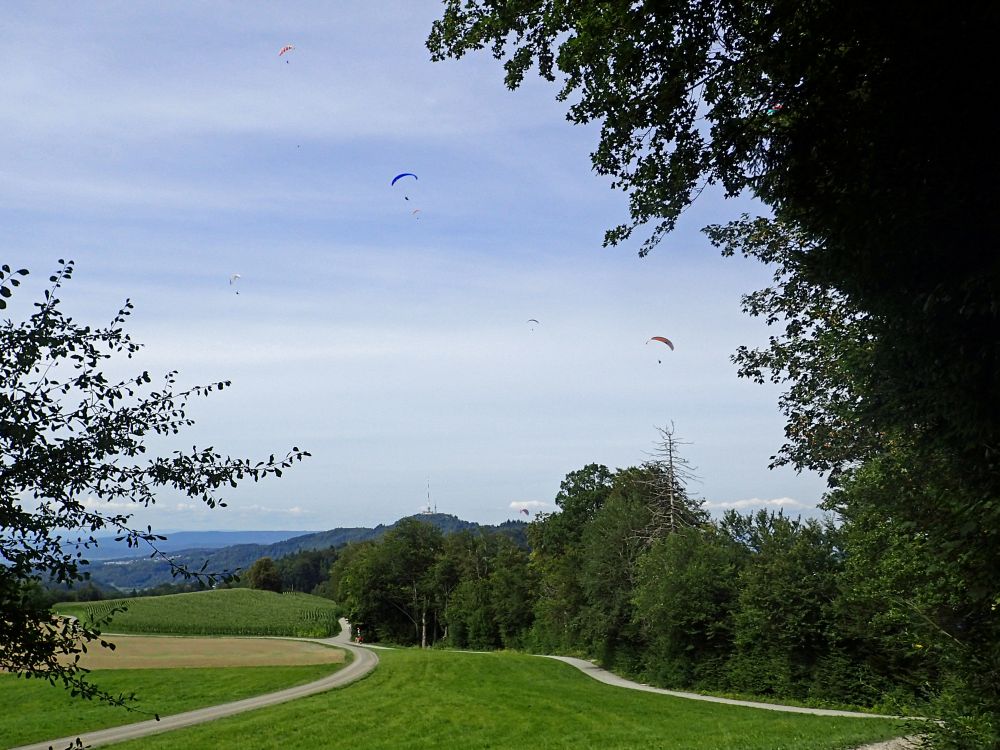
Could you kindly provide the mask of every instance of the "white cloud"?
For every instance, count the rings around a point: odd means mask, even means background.
[[[783,497],[768,499],[754,498],[733,501],[705,502],[704,507],[710,510],[725,510],[730,509],[741,510],[761,508],[777,509],[814,510],[816,506],[788,497]]]
[[[235,509],[238,512],[245,514],[258,514],[263,513],[277,515],[284,515],[296,517],[312,515],[313,511],[308,510],[298,506],[294,506],[287,508],[278,508],[255,504]]]
[[[89,510],[105,510],[110,508],[121,509],[129,509],[134,510],[141,506],[127,500],[110,500],[96,499],[92,497],[88,497],[82,500],[83,506]]]

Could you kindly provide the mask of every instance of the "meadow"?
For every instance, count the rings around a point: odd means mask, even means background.
[[[817,717],[719,705],[631,691],[599,684],[568,665],[536,657],[506,652],[479,654],[409,649],[379,652],[380,664],[370,676],[350,687],[194,727],[116,745],[116,750],[246,749],[249,737],[255,750],[313,750],[317,748],[603,748],[670,748],[674,750],[839,750],[904,734],[906,728],[891,720]]]
[[[907,733],[907,728],[892,720],[808,716],[712,704],[626,690],[600,684],[566,664],[514,652],[466,653],[441,650],[400,649],[379,651],[380,664],[371,675],[349,687],[193,727],[115,745],[120,750],[221,748],[253,748],[291,750],[322,748],[576,748],[580,747],[765,750],[841,750]],[[132,600],[128,616],[118,615],[109,630],[205,633],[252,625],[266,630],[301,626],[290,610],[307,612],[318,606],[315,598],[238,589]],[[332,665],[308,667],[270,667],[217,669],[95,670],[94,681],[111,691],[137,691],[144,709],[166,714],[269,691],[328,674]],[[0,745],[7,746],[146,719],[102,705],[82,702],[47,684],[0,678],[0,705],[19,705],[19,712],[0,718]],[[82,616],[109,603],[58,606],[60,612]]]
[[[330,600],[302,593],[278,593],[248,589],[225,589],[154,597],[108,600],[95,602],[58,604],[53,608],[61,614],[76,617],[86,622],[91,616],[103,617],[119,606],[127,606],[127,611],[116,613],[111,622],[101,628],[106,632],[138,634],[269,636],[283,636],[325,638],[339,633],[336,604]]]
[[[151,713],[166,715],[249,697],[317,680],[339,669],[340,664],[317,664],[305,666],[270,666],[217,668],[95,670],[91,675],[91,682],[116,695],[135,692],[137,699],[135,707],[144,713],[130,712],[122,708],[71,697],[68,691],[41,680],[24,680],[8,674],[0,674],[0,705],[6,708],[0,712],[0,747],[6,748],[149,719]]]

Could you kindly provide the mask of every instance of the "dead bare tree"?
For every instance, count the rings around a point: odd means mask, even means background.
[[[672,421],[669,427],[657,427],[660,437],[649,461],[642,464],[649,474],[645,482],[649,490],[649,506],[651,521],[645,533],[649,542],[684,528],[698,526],[707,519],[707,514],[701,507],[702,501],[690,497],[687,487],[692,483],[700,481],[689,461],[681,455],[681,447],[691,444],[678,438]]]

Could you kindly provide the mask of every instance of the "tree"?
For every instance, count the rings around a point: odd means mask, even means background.
[[[635,623],[633,599],[638,560],[649,544],[650,530],[654,524],[651,473],[645,466],[617,470],[610,495],[584,529],[576,550],[577,567],[576,575],[583,597],[578,629],[581,636],[576,646],[594,654],[607,667],[619,666],[634,672],[639,660],[637,654],[643,645]]]
[[[734,358],[743,377],[789,384],[779,403],[786,416],[786,441],[772,462],[829,472],[833,491],[826,503],[851,525],[862,519],[868,528],[882,528],[883,540],[910,539],[907,544],[892,543],[888,549],[904,549],[919,558],[904,567],[928,571],[928,580],[948,581],[947,590],[961,591],[961,596],[910,598],[919,607],[912,614],[934,626],[926,639],[948,655],[947,690],[957,704],[984,705],[983,718],[1000,710],[1000,662],[981,655],[1000,653],[1000,591],[994,571],[1000,567],[1000,487],[994,486],[987,442],[980,446],[978,463],[959,434],[969,426],[945,423],[961,415],[961,407],[952,399],[948,420],[938,417],[937,406],[920,415],[912,410],[917,401],[932,400],[937,387],[933,378],[909,389],[900,387],[885,352],[913,344],[896,338],[891,317],[866,312],[844,294],[819,284],[805,260],[813,243],[806,234],[783,222],[744,218],[728,226],[708,228],[711,239],[728,254],[742,253],[775,264],[774,285],[744,298],[744,311],[785,328],[764,349],[741,348]],[[871,557],[889,552],[867,546],[855,524],[848,553],[864,556],[884,577],[871,593],[884,597],[880,609],[899,610],[887,597],[901,585],[892,563],[879,563]],[[963,734],[966,727],[990,722],[958,716],[948,725]],[[964,354],[977,358],[973,369],[991,357],[970,347]],[[989,391],[978,415],[990,419]],[[955,622],[964,623],[959,642],[953,639]],[[970,747],[989,743],[984,736],[968,741]],[[885,661],[892,674],[901,674],[892,658]],[[939,363],[943,371],[962,363]],[[925,358],[936,361],[940,354],[929,351]]]
[[[651,460],[644,465],[649,477],[645,481],[649,490],[648,502],[651,518],[648,528],[648,542],[670,533],[704,524],[709,518],[708,513],[701,508],[702,502],[689,497],[687,485],[697,478],[689,462],[681,454],[681,447],[687,444],[676,436],[675,428],[672,423],[670,427],[656,428],[661,435]]]
[[[700,527],[683,529],[656,540],[646,554],[639,559],[634,596],[635,616],[649,645],[645,658],[645,669],[651,679],[665,687],[719,690],[727,688],[726,667],[733,651],[733,611],[738,593],[737,578],[747,556],[747,552],[711,523]]]
[[[436,527],[413,518],[407,518],[400,521],[378,541],[349,547],[339,558],[331,573],[331,579],[336,582],[338,600],[342,601],[350,613],[351,622],[363,622],[376,639],[427,646],[428,642],[428,624],[432,627],[442,619],[431,607],[441,599],[436,596],[435,564],[442,545],[442,533]]]
[[[580,619],[584,601],[579,579],[579,572],[583,564],[579,543],[585,528],[601,509],[612,491],[614,474],[604,465],[590,464],[581,469],[569,473],[561,484],[555,501],[561,512],[541,515],[529,528],[529,540],[532,550],[531,563],[538,576],[539,596],[536,603],[533,636],[536,646],[544,650],[572,649],[576,646],[581,625]]]
[[[982,92],[991,87],[990,44],[1000,26],[1000,14],[993,5],[953,6],[902,14],[892,5],[872,7],[843,0],[817,0],[804,12],[800,4],[771,0],[750,4],[668,0],[664,2],[516,0],[449,0],[427,39],[432,59],[457,58],[486,46],[505,66],[507,87],[517,88],[532,65],[550,82],[561,76],[560,100],[575,98],[566,116],[573,123],[601,122],[601,136],[592,158],[595,171],[629,194],[631,221],[607,233],[605,243],[618,243],[647,221],[656,225],[640,251],[644,254],[664,236],[705,184],[719,182],[731,196],[748,190],[812,241],[800,259],[815,283],[842,294],[863,313],[876,316],[884,333],[875,355],[882,377],[898,396],[880,415],[893,424],[939,424],[935,439],[949,444],[981,486],[996,496],[1000,483],[1000,342],[994,334],[1000,321],[1000,271],[993,256],[1000,230],[993,126],[981,114]]]
[[[252,589],[263,590],[279,593],[284,589],[280,573],[273,559],[269,557],[262,557],[255,561],[246,572],[246,578],[249,585]]]
[[[148,371],[121,380],[109,379],[104,368],[112,358],[129,359],[140,348],[123,329],[133,305],[128,300],[104,329],[80,325],[62,313],[58,292],[73,274],[73,261],[62,262],[32,314],[19,324],[8,319],[0,325],[0,669],[63,684],[75,693],[126,704],[126,696],[110,696],[87,681],[77,661],[89,642],[100,641],[100,622],[80,622],[57,617],[30,596],[34,581],[72,585],[85,580],[86,550],[95,545],[94,532],[112,530],[131,545],[149,544],[155,556],[158,537],[151,529],[133,528],[130,514],[115,511],[124,503],[144,507],[155,503],[158,491],[168,487],[212,508],[224,506],[223,492],[243,479],[274,476],[309,454],[294,447],[285,457],[257,462],[220,455],[213,447],[147,457],[147,440],[172,436],[194,423],[185,413],[190,399],[229,387],[228,381],[176,390],[176,373],[171,371],[154,391]],[[0,273],[0,308],[26,270],[14,273],[5,265]],[[187,571],[161,555],[173,565],[176,576],[215,579],[214,574]]]
[[[829,633],[836,587],[835,576],[838,569],[834,530],[813,520],[802,521],[761,510],[755,516],[741,519],[730,513],[725,525],[751,553],[740,571],[738,596],[733,618],[733,638],[736,652],[729,666],[732,683],[740,691],[805,698],[814,683],[818,664],[830,651]]]
[[[432,27],[427,46],[437,61],[486,47],[505,64],[507,86],[516,89],[533,63],[548,81],[562,75],[561,100],[576,96],[567,116],[573,123],[601,122],[601,138],[592,156],[594,169],[629,194],[630,221],[606,233],[605,244],[618,244],[648,221],[655,225],[639,254],[655,246],[706,184],[719,183],[730,196],[746,191],[761,199],[796,240],[778,262],[788,274],[772,299],[757,299],[776,323],[785,301],[810,305],[814,292],[831,300],[848,336],[843,360],[831,356],[843,342],[802,336],[793,328],[777,363],[778,381],[792,383],[784,403],[790,410],[783,456],[798,466],[826,467],[834,476],[875,457],[886,440],[909,440],[917,463],[935,465],[941,476],[937,501],[948,508],[933,530],[923,525],[932,514],[906,511],[886,519],[942,538],[944,547],[925,551],[961,573],[962,585],[974,594],[977,649],[997,654],[1000,641],[996,571],[1000,566],[1000,300],[998,161],[993,124],[981,116],[982,93],[992,87],[992,41],[1000,28],[1000,11],[988,4],[911,9],[834,0],[744,3],[519,0],[447,0],[443,15]],[[997,665],[969,664],[969,685],[1000,685]],[[970,687],[969,695],[989,706],[984,715],[1000,713],[1000,694]],[[761,247],[752,222],[730,225],[752,247]]]

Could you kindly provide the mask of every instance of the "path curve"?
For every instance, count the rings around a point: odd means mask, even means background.
[[[587,660],[565,656],[544,655],[544,657],[564,662],[575,667],[594,679],[603,683],[619,687],[689,699],[747,707],[776,711],[827,716],[836,716],[856,718],[871,718],[909,720],[923,720],[923,717],[909,717],[817,708],[803,707],[724,698],[694,693],[657,688],[649,685],[628,680],[606,670]]]
[[[803,707],[724,698],[658,688],[628,680],[606,670],[587,660],[565,656],[545,655],[542,657],[561,661],[575,667],[593,679],[612,686],[696,700],[783,712],[856,718],[871,718],[925,721],[926,717],[910,717],[857,712],[841,710]],[[918,737],[911,735],[857,748],[856,750],[912,750],[918,747]]]
[[[350,627],[346,620],[341,619],[341,633],[337,636],[325,639],[302,639],[342,648],[352,653],[354,657],[351,663],[334,673],[317,681],[258,696],[163,717],[159,721],[149,720],[18,747],[12,750],[47,750],[51,747],[60,750],[71,745],[79,737],[85,746],[97,746],[147,736],[202,723],[251,710],[281,703],[322,692],[354,682],[370,673],[378,663],[378,656],[372,651],[350,643]]]

